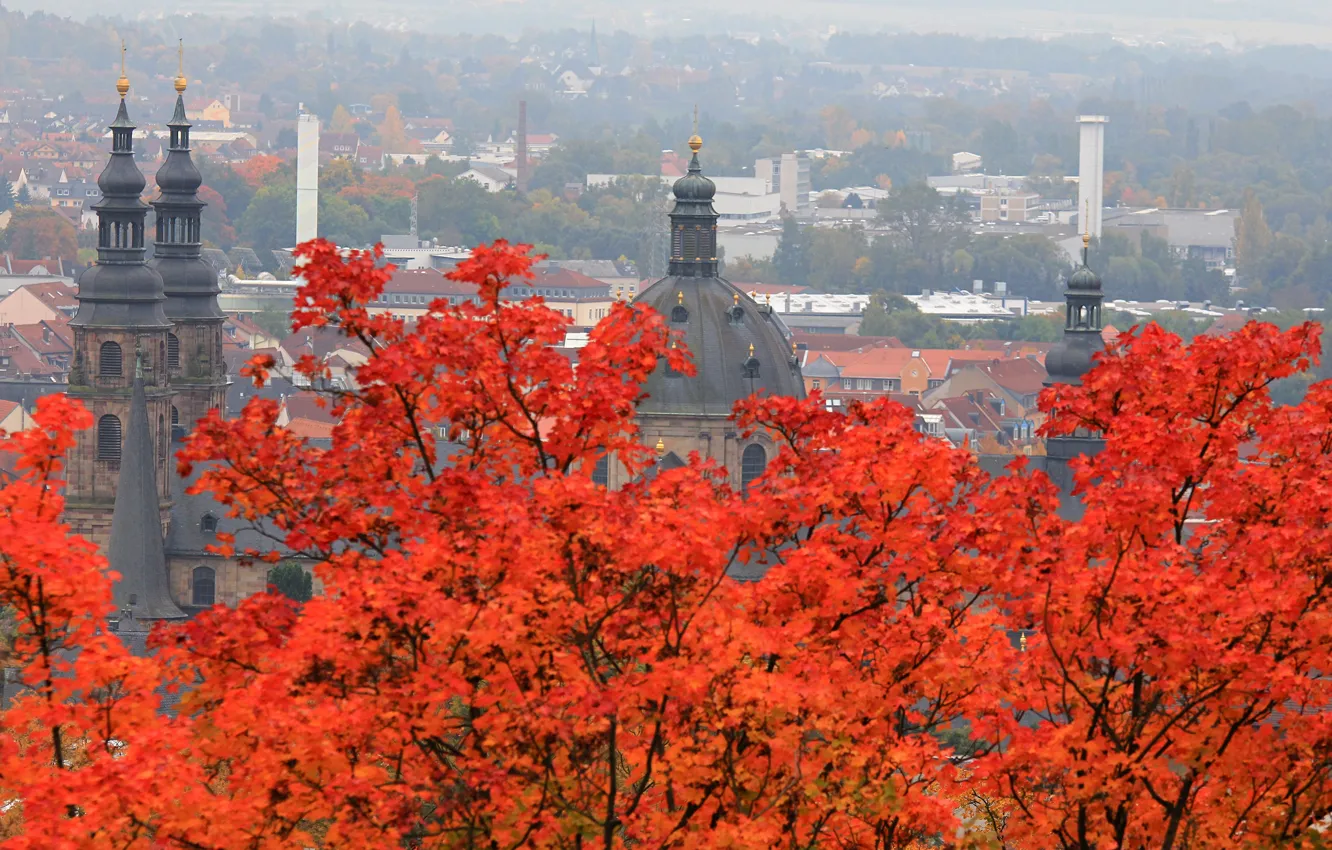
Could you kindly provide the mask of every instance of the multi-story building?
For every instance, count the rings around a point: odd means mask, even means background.
[[[1037,207],[1041,200],[1040,196],[1034,193],[1001,191],[981,196],[981,221],[986,222],[1009,223],[1027,223],[1033,220],[1037,211]]]
[[[768,181],[774,191],[779,195],[786,212],[799,218],[812,217],[814,208],[810,199],[812,188],[809,156],[802,152],[793,152],[756,160],[755,176]]]

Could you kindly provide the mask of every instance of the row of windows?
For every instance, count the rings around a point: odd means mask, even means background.
[[[123,426],[119,417],[113,414],[105,414],[98,419],[97,428],[97,452],[96,456],[98,460],[119,461],[122,455],[123,443]],[[171,408],[171,424],[173,429],[179,426],[179,411],[173,404]],[[159,417],[159,440],[164,451],[167,434]]]
[[[158,217],[156,221],[156,238],[157,242],[191,243],[200,241],[200,220],[196,218],[177,216]]]
[[[747,490],[752,483],[761,476],[766,466],[766,451],[762,445],[756,443],[748,445],[744,450],[741,459],[741,490]],[[592,472],[592,480],[594,484],[601,486],[609,486],[609,464],[607,456],[602,456],[597,460]]]
[[[99,352],[98,375],[106,377],[116,377],[123,376],[125,367],[123,351],[119,343],[108,341],[101,344]],[[175,334],[168,333],[165,348],[165,358],[169,369],[175,369],[180,367],[179,340]]]
[[[143,224],[138,222],[128,222],[101,220],[99,224],[99,245],[106,247],[118,249],[138,249],[144,247],[143,236]]]

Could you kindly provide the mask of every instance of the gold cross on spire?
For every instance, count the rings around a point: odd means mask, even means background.
[[[126,71],[126,48],[123,39],[121,41],[121,74],[116,84],[117,91],[122,99],[125,98],[129,90],[130,86]]]
[[[1090,241],[1090,200],[1084,204],[1084,237],[1083,235],[1084,248],[1088,248]]]
[[[187,87],[187,80],[183,72],[183,39],[180,38],[178,48],[178,74],[174,81],[175,90],[180,94],[183,94]]]
[[[698,107],[696,103],[694,110],[694,114],[693,118],[694,132],[688,143],[690,148],[694,154],[698,153],[704,143],[698,133]]]

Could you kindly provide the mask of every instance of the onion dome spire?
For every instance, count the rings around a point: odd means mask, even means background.
[[[166,315],[174,320],[194,318],[219,319],[224,317],[215,299],[220,289],[213,269],[201,258],[201,237],[203,203],[197,193],[202,184],[202,176],[192,160],[190,149],[190,123],[187,119],[183,96],[187,83],[183,70],[183,41],[179,49],[180,63],[175,85],[177,96],[174,113],[168,124],[170,134],[166,158],[155,176],[160,195],[151,203],[157,216],[153,266],[162,276],[166,298]]]
[[[688,142],[693,155],[687,173],[675,182],[673,189],[675,201],[670,217],[672,237],[669,275],[685,277],[712,277],[718,274],[717,251],[717,228],[718,214],[712,204],[716,191],[714,182],[703,175],[699,157],[704,142],[697,132],[697,110],[695,116],[695,132]]]
[[[162,282],[159,275],[145,265],[145,225],[147,206],[140,198],[147,182],[134,160],[133,137],[136,126],[129,117],[125,98],[130,87],[124,68],[124,48],[122,44],[122,72],[115,86],[121,98],[115,120],[111,123],[112,147],[109,159],[97,181],[103,197],[91,208],[98,214],[98,260],[79,277],[79,308],[71,323],[76,326],[136,327],[157,329],[170,326],[162,309]]]
[[[1047,353],[1046,364],[1051,383],[1080,383],[1082,376],[1091,369],[1094,355],[1104,348],[1102,333],[1102,308],[1103,296],[1101,279],[1089,266],[1090,232],[1084,233],[1081,263],[1068,278],[1065,294],[1066,306],[1066,322],[1062,340]]]

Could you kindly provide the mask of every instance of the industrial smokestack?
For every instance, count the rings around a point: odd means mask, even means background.
[[[297,244],[316,238],[318,234],[318,182],[319,126],[317,117],[303,110],[298,118],[297,194],[296,227],[296,240]]]
[[[517,173],[516,183],[519,193],[525,193],[528,188],[528,158],[527,135],[527,105],[525,100],[520,100],[519,105],[519,111],[515,153]]]
[[[1104,205],[1104,140],[1105,126],[1109,120],[1106,116],[1084,115],[1077,118],[1080,129],[1080,144],[1078,210],[1081,224],[1079,230],[1099,239],[1102,234],[1102,216]]]
[[[984,288],[983,280],[978,279],[973,281],[973,294],[983,294]]]

